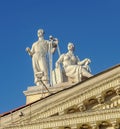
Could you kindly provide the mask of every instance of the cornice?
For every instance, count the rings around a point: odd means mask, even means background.
[[[8,128],[18,129],[24,129],[28,128],[26,129],[41,128],[39,129],[50,128],[59,127],[64,126],[62,127],[74,125],[80,124],[79,125],[94,123],[99,123],[99,124],[104,121],[111,122],[112,119],[116,120],[120,122],[120,110],[119,108],[117,109],[118,108],[114,109],[104,110],[98,111],[94,111],[81,113],[67,114],[60,116],[56,116],[48,118],[38,120],[34,122],[25,123],[21,123],[13,126],[13,124],[10,126]],[[7,129],[7,128],[6,126],[6,129]]]
[[[11,119],[13,120],[12,121],[18,121],[20,120],[19,116],[19,115],[21,111],[24,115],[24,117],[21,121],[26,121],[30,118],[34,121],[37,119],[47,118],[48,117],[54,115],[54,114],[63,112],[67,109],[71,107],[76,105],[80,105],[84,101],[94,96],[96,96],[110,89],[113,89],[120,86],[120,69],[117,68],[117,69],[110,72],[109,74],[107,73],[103,75],[95,77],[95,78],[93,77],[84,82],[77,84],[74,85],[66,88],[45,98],[21,109],[15,112],[8,115],[3,117],[1,117],[1,123],[7,123],[11,122]],[[11,114],[12,114],[12,119],[11,117]]]
[[[43,107],[40,113],[40,118],[48,117],[50,115],[54,114],[58,112],[61,112],[66,109],[72,106],[77,105],[81,103],[89,98],[90,98],[99,94],[101,94],[101,92],[103,92],[109,89],[116,87],[120,85],[119,78],[119,76],[115,76],[113,79],[113,77],[103,81],[98,84],[97,83],[92,85],[91,87],[91,84],[89,85],[87,85],[87,90],[85,86],[83,91],[82,86],[83,85],[74,88],[74,89],[71,90],[71,94],[69,90],[69,94],[68,94],[64,91],[62,94],[65,94],[64,99],[61,94],[61,97],[62,98],[58,98],[54,96],[54,97],[58,99],[53,103],[49,105],[45,105],[48,107]]]

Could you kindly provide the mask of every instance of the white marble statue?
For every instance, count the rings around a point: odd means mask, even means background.
[[[89,61],[91,60],[87,58],[82,61],[80,61],[78,57],[74,55],[74,44],[72,43],[68,43],[68,52],[64,54],[62,54],[59,58],[56,63],[56,68],[59,68],[59,66],[61,63],[65,72],[65,74],[68,78],[72,78],[73,79],[77,82],[81,81],[82,76],[85,77],[89,78],[90,77],[93,75],[90,73],[90,69],[88,65],[91,61]]]
[[[49,50],[51,40],[45,40],[44,37],[44,31],[43,29],[39,29],[37,33],[38,37],[38,41],[34,42],[31,49],[28,47],[27,46],[26,50],[28,53],[32,58],[32,62],[34,74],[34,81],[37,86],[41,84],[40,81],[41,83],[40,79],[41,80],[45,83],[44,84],[48,85],[49,83],[49,79],[48,66],[48,62],[46,58],[47,55]],[[54,52],[57,46],[58,42],[59,41],[55,38],[53,42],[52,43],[52,50],[51,48],[52,53]]]

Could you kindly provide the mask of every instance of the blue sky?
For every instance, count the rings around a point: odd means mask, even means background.
[[[1,58],[0,69],[0,113],[6,112],[13,109],[25,104],[25,97],[23,93],[26,90],[28,86],[33,86],[33,72],[32,68],[31,59],[25,51],[25,49],[27,46],[31,47],[32,43],[36,41],[37,37],[36,33],[39,28],[43,28],[45,31],[45,39],[49,39],[49,35],[53,35],[59,39],[59,44],[61,53],[65,53],[67,50],[67,46],[68,42],[73,42],[76,48],[75,50],[75,54],[78,55],[81,60],[87,57],[91,59],[92,63],[90,65],[92,70],[92,74],[96,74],[101,72],[115,65],[119,64],[120,60],[119,52],[120,46],[120,0],[57,0],[0,0],[0,60]],[[54,62],[57,58],[57,52],[54,58]]]

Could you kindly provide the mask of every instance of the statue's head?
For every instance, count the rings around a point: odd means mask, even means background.
[[[69,42],[68,45],[68,50],[70,50],[74,51],[74,47],[75,48],[73,43]]]
[[[44,30],[43,29],[39,29],[37,33],[38,37],[43,37],[44,33]]]

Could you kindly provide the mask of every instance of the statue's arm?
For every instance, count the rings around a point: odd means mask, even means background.
[[[91,61],[91,60],[87,58],[86,57],[83,61],[79,61],[78,64],[81,65],[87,65],[92,62]]]
[[[61,63],[62,63],[64,58],[64,54],[62,54],[56,62],[55,66],[57,67],[55,68],[58,68],[60,64]]]
[[[32,57],[33,54],[29,47],[27,47],[26,50],[27,53]]]

